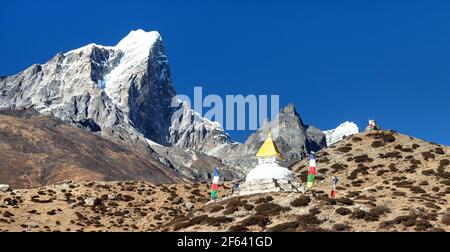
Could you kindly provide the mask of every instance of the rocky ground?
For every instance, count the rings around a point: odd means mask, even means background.
[[[317,153],[318,173],[315,186],[306,193],[274,193],[226,198],[216,203],[209,202],[209,185],[204,183],[189,184],[155,185],[144,182],[66,182],[34,189],[21,189],[0,193],[0,231],[7,231],[450,231],[450,147],[433,144],[390,131],[381,131],[354,135]],[[309,161],[304,159],[290,167],[299,181],[305,182]],[[336,199],[330,199],[331,179],[335,175],[340,178]],[[225,197],[230,194],[230,184],[220,185],[219,195]]]

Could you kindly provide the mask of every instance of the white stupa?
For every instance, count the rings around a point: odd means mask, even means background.
[[[294,177],[291,171],[284,167],[280,166],[280,162],[284,159],[282,155],[273,141],[271,131],[267,138],[259,150],[256,155],[258,162],[256,167],[250,171],[246,178],[246,182],[261,179],[284,179],[293,180]]]
[[[244,195],[268,192],[291,191],[298,191],[296,183],[294,181],[294,174],[286,168],[281,166],[280,163],[284,158],[273,141],[271,131],[267,138],[259,150],[256,155],[258,162],[255,168],[250,171],[247,176],[245,182],[242,186],[239,194]]]

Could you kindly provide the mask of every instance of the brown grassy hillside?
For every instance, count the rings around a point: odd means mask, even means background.
[[[450,160],[450,148],[426,142],[390,131],[382,131],[355,135],[317,153],[318,175],[314,188],[306,193],[273,193],[229,198],[217,203],[207,203],[209,198],[209,184],[181,184],[157,186],[141,182],[97,182],[69,183],[28,190],[19,190],[0,194],[0,230],[14,230],[43,231],[58,230],[108,231],[113,230],[138,231],[409,231],[450,231]],[[308,160],[304,159],[291,167],[300,182],[306,179]],[[340,180],[336,199],[330,199],[331,179],[336,174]],[[230,193],[229,184],[221,186],[220,196],[225,196]],[[87,206],[85,200],[92,196],[96,198],[94,206]],[[192,210],[185,207],[192,203]]]
[[[166,183],[180,181],[179,175],[159,162],[151,158],[149,154],[144,151],[135,149],[130,146],[118,144],[70,125],[65,124],[51,116],[43,115],[30,111],[0,111],[0,183],[10,184],[13,188],[26,188],[49,184],[69,178],[73,180],[145,180],[157,183]]]

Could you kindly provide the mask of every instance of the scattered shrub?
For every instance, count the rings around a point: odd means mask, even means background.
[[[273,196],[272,198],[270,195],[266,197],[264,197],[259,198],[253,203],[258,204],[265,203],[269,202],[273,200]]]
[[[384,142],[382,141],[377,140],[377,141],[372,142],[371,147],[376,148],[378,148],[384,146]]]
[[[442,228],[432,228],[427,231],[429,232],[447,232]]]
[[[320,173],[324,173],[328,172],[328,169],[327,168],[324,168],[320,169],[316,172]]]
[[[224,215],[228,215],[232,214],[237,211],[238,211],[238,208],[235,206],[231,206],[233,207],[227,207],[227,208],[223,213]]]
[[[358,191],[352,191],[346,194],[348,195],[345,195],[349,198],[351,198],[359,196],[359,194],[362,192]]]
[[[376,174],[377,176],[381,176],[385,173],[388,173],[390,171],[388,170],[380,170],[379,171],[378,170]]]
[[[370,158],[369,158],[367,154],[363,154],[365,155],[362,155],[354,157],[354,160],[356,163],[371,162],[374,160]]]
[[[323,223],[323,221],[322,221],[317,218],[315,214],[313,214],[309,213],[309,214],[297,216],[297,220],[300,226],[306,227],[310,225],[319,225]]]
[[[263,203],[255,207],[255,211],[256,211],[258,215],[268,216],[272,215],[276,215],[282,212],[290,210],[289,208],[278,205],[279,204],[268,202],[270,203]]]
[[[377,206],[373,208],[368,212],[378,217],[378,216],[382,216],[380,215],[391,212],[389,208],[385,206]]]
[[[409,181],[400,181],[398,182],[394,182],[393,185],[398,187],[405,188],[411,188],[413,183],[415,182]]]
[[[398,171],[398,170],[395,165],[396,164],[391,163],[388,167],[390,170],[390,171],[394,172]]]
[[[415,173],[417,168],[419,167],[416,165],[411,165],[409,168],[405,169],[405,172],[411,173]]]
[[[334,164],[330,167],[336,171],[340,171],[345,170],[346,166],[345,168],[345,165],[338,163],[336,163]]]
[[[346,205],[352,205],[354,204],[353,200],[349,199],[350,198],[340,197],[342,198],[338,198],[336,201],[341,204]]]
[[[208,217],[207,215],[202,215],[191,218],[187,221],[183,221],[181,222],[175,223],[174,228],[174,230],[177,230],[186,228],[191,226],[198,225],[205,221]]]
[[[394,148],[403,152],[412,152],[414,151],[410,148],[403,148],[403,146],[399,144],[400,145],[396,145]]]
[[[213,206],[210,210],[211,213],[214,213],[219,211],[223,209],[224,209],[224,207],[220,205],[217,205]]]
[[[421,153],[424,159],[428,161],[430,159],[434,159],[435,157],[435,155],[428,151],[427,152],[423,152]]]
[[[363,140],[362,138],[358,137],[353,137],[352,140],[354,142],[359,142]]]
[[[411,192],[416,193],[426,193],[426,191],[420,187],[418,186],[414,186],[410,188]]]
[[[394,221],[382,221],[381,223],[380,221],[379,228],[381,229],[385,229],[390,228],[395,226],[395,225]]]
[[[351,182],[352,185],[356,187],[360,187],[363,182],[362,180],[355,180]]]
[[[336,204],[336,200],[331,198],[327,195],[325,194],[321,194],[323,195],[318,195],[315,197],[316,199],[321,201],[322,202],[326,203],[328,205],[334,205]]]
[[[436,154],[443,155],[445,154],[445,151],[441,148],[439,147],[434,149]]]
[[[395,196],[405,197],[406,195],[406,193],[399,191],[394,191],[393,194]]]
[[[229,227],[228,231],[231,232],[246,232],[250,230],[246,227],[241,225],[235,225],[230,227]]]
[[[337,214],[345,216],[346,215],[352,214],[351,213],[352,211],[350,209],[342,207],[338,208],[335,211]]]
[[[296,207],[302,207],[306,206],[311,202],[311,198],[309,196],[303,195],[293,200],[290,204],[291,206]]]
[[[447,226],[450,226],[450,213],[447,213],[443,215],[441,221],[441,223]]]
[[[426,181],[422,181],[418,184],[421,186],[426,186],[430,184]]]
[[[446,159],[442,159],[441,161],[440,159],[440,165],[441,167],[448,166],[450,164],[450,160]]]
[[[406,227],[410,227],[415,225],[417,217],[416,215],[408,215],[406,216],[400,216],[396,217],[393,221],[397,224],[402,224]]]
[[[446,185],[446,186],[450,186],[450,180],[443,180],[441,181],[440,182],[440,183]]]
[[[294,232],[298,228],[299,224],[298,222],[285,222],[287,223],[282,223],[274,226],[269,229],[268,231],[271,232]]]
[[[211,226],[215,226],[215,227],[219,226],[223,223],[228,223],[233,221],[234,219],[229,217],[221,216],[217,217],[209,217],[204,220],[206,224],[210,225]]]
[[[382,138],[384,142],[388,143],[392,143],[396,141],[396,138],[391,134],[384,134]]]
[[[426,176],[430,176],[434,174],[435,173],[434,170],[430,169],[426,170],[424,170],[423,169],[422,174]]]
[[[363,219],[366,213],[365,211],[358,209],[357,209],[353,211],[350,217],[350,218],[355,219]]]
[[[390,152],[380,155],[380,158],[386,159],[389,158],[395,158],[399,159],[403,157],[402,156],[399,151],[393,151],[391,152]]]
[[[333,230],[338,231],[345,231],[350,230],[350,227],[348,225],[339,223],[338,224],[334,224],[332,227]]]
[[[340,147],[336,149],[341,152],[346,153],[350,152],[352,149],[352,148],[348,146],[343,146],[345,147]]]
[[[257,225],[261,227],[263,227],[269,224],[270,222],[270,220],[265,216],[257,215],[253,215],[241,221],[241,225],[245,226],[245,227]]]
[[[415,224],[415,231],[426,231],[428,229],[433,227],[433,225],[427,220],[417,220]]]
[[[314,207],[314,208],[309,209],[309,213],[313,215],[316,215],[320,213],[321,212],[319,208],[318,207]]]
[[[378,206],[371,209],[369,212],[358,209],[354,210],[351,215],[350,218],[355,219],[363,219],[366,221],[378,221],[381,215],[390,211],[387,207]]]
[[[329,163],[330,159],[329,159],[326,157],[321,157],[323,158],[319,158],[316,160],[320,163]]]

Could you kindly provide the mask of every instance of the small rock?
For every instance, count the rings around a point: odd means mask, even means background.
[[[10,186],[6,184],[0,184],[0,191],[3,192],[7,192],[10,188]]]
[[[85,204],[88,206],[94,206],[99,204],[100,202],[100,200],[98,198],[94,197],[89,197],[85,199],[84,200]]]
[[[182,202],[182,198],[178,196],[174,198],[173,201],[175,204],[181,203]]]
[[[115,194],[108,194],[108,199],[111,200],[116,200],[117,199],[117,195]]]
[[[71,188],[69,183],[63,183],[56,186],[61,190],[70,190]]]
[[[194,206],[194,204],[190,202],[186,202],[185,205],[185,207],[188,209],[186,210],[191,210]]]

